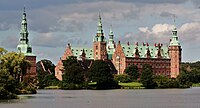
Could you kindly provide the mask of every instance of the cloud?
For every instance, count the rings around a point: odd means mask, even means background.
[[[56,1],[50,0],[48,2],[44,2],[38,3],[40,1],[24,1],[28,3],[27,8],[27,16],[29,28],[31,30],[42,33],[55,32],[70,32],[85,31],[89,24],[94,23],[96,24],[97,19],[98,15],[98,11],[101,10],[103,20],[110,23],[119,21],[123,20],[128,22],[132,21],[136,21],[141,18],[142,18],[146,15],[155,15],[153,16],[159,15],[162,17],[168,17],[172,15],[177,15],[178,17],[185,18],[182,16],[192,16],[193,14],[187,9],[179,5],[174,5],[177,3],[184,3],[185,0],[150,0],[152,1],[146,0],[137,0],[133,1],[129,0],[121,1],[123,0],[114,0],[106,1],[102,0],[98,1],[86,0],[81,1],[79,0],[71,1],[73,0],[68,0],[64,1],[60,0]],[[1,10],[0,13],[5,15],[0,17],[0,23],[6,22],[7,26],[4,25],[2,30],[6,29],[10,29],[10,26],[16,25],[20,25],[20,20],[14,20],[14,23],[11,18],[16,17],[21,18],[23,5],[18,11],[17,9],[17,15],[16,10],[12,10],[12,13],[15,13],[14,15],[10,14],[11,11],[7,11]],[[12,5],[12,3],[3,2],[3,4],[8,5]],[[196,13],[196,19],[200,19],[200,14],[199,17]],[[35,2],[39,4],[39,6],[35,6]],[[30,5],[35,7],[33,8],[28,6]],[[168,3],[164,5],[160,3]],[[156,5],[155,7],[155,3],[157,3]],[[19,4],[16,6],[20,6]],[[184,10],[184,15],[183,13]]]
[[[200,40],[200,36],[199,38],[200,32],[200,22],[192,22],[190,23],[186,23],[181,26],[179,30],[180,35],[181,39],[185,42],[194,44],[198,45],[198,44]]]
[[[172,28],[175,26],[168,24],[155,24],[152,28],[150,33],[155,34],[165,34],[172,30]]]
[[[65,37],[61,35],[60,36],[53,34],[55,33],[50,32],[48,33],[41,33],[37,35],[39,36],[35,36],[32,41],[31,40],[32,45],[36,46],[51,47],[56,47],[65,46],[66,42],[65,41],[66,38]]]
[[[171,19],[174,15],[175,17],[175,14],[168,12],[164,11],[159,15],[162,17],[171,17]]]
[[[123,41],[124,42],[125,42],[129,41],[133,43],[137,41],[142,42],[147,42],[151,43],[158,42],[168,43],[168,41],[171,37],[171,33],[173,28],[174,28],[174,25],[166,24],[156,24],[150,28],[148,27],[138,27],[139,31],[138,33],[128,32],[130,33],[125,33],[124,37],[122,37],[119,39]],[[200,22],[193,22],[189,23],[186,23],[182,25],[178,28],[178,35],[180,40],[182,44],[189,45],[192,43],[194,45],[198,45],[200,40],[200,36],[199,38],[200,32]]]
[[[39,33],[36,37],[35,35],[31,41],[31,43],[33,46],[46,47],[54,48],[61,47],[65,47],[67,43],[69,43],[76,46],[78,45],[82,46],[83,45],[87,45],[88,43],[87,37],[86,39],[82,37],[78,37],[73,35],[68,35],[58,34],[51,32],[47,32],[49,33]]]
[[[6,36],[6,38],[3,38],[3,39],[0,43],[2,45],[7,49],[8,48],[16,48],[18,44],[19,40],[16,36]]]
[[[0,25],[0,31],[5,31],[11,29],[16,29],[17,27],[16,26],[18,25],[13,24],[9,24],[6,22],[2,23]]]

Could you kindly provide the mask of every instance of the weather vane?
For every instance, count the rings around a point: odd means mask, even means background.
[[[25,11],[25,7],[26,7],[24,3],[24,13]]]
[[[176,18],[177,18],[176,15],[173,15],[174,24],[175,26]]]

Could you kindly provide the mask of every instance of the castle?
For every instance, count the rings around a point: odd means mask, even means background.
[[[101,16],[99,15],[98,21],[97,32],[93,40],[93,48],[80,48],[72,47],[69,43],[63,55],[58,62],[58,63],[55,68],[55,76],[60,80],[62,80],[63,68],[62,60],[66,60],[68,56],[76,56],[79,61],[86,61],[84,60],[92,61],[87,65],[89,69],[89,67],[94,60],[99,60],[110,61],[117,71],[117,74],[124,74],[124,71],[126,67],[132,64],[136,65],[141,73],[142,67],[145,64],[149,64],[152,66],[154,74],[159,75],[164,75],[172,78],[176,78],[179,74],[180,70],[181,56],[181,51],[182,51],[180,43],[177,34],[177,30],[175,27],[172,31],[172,37],[171,37],[169,45],[166,46],[160,43],[152,45],[152,46],[147,43],[140,44],[137,42],[134,44],[130,44],[129,42],[126,44],[121,44],[120,41],[116,45],[114,41],[114,37],[113,32],[110,28],[109,38],[107,42],[105,38],[103,32],[102,25]]]
[[[24,11],[22,17],[21,27],[20,36],[21,34],[20,39],[20,41],[18,45],[17,46],[17,52],[19,53],[23,53],[25,56],[26,60],[30,61],[31,65],[30,69],[27,69],[27,71],[28,71],[26,76],[29,77],[36,77],[36,57],[32,52],[32,48],[30,44],[29,43],[28,36],[29,34],[27,28],[27,22],[25,8],[24,6]]]

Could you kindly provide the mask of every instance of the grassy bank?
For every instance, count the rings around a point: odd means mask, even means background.
[[[193,82],[192,87],[200,87],[200,83],[194,83]]]
[[[48,86],[43,89],[60,89],[60,87],[58,86]]]
[[[144,89],[143,85],[142,84],[138,82],[134,82],[124,83],[120,82],[119,84],[121,87],[121,89]]]

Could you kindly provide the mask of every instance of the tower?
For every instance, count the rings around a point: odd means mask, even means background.
[[[177,31],[176,27],[175,27],[172,32],[172,35],[171,40],[169,45],[169,49],[167,50],[169,50],[169,54],[171,61],[171,77],[174,78],[175,78],[179,75],[180,71],[181,55],[181,51],[182,51],[180,43],[177,35]]]
[[[34,77],[36,76],[36,57],[32,52],[32,48],[30,44],[29,45],[28,35],[29,35],[27,27],[27,22],[25,8],[24,6],[24,11],[22,17],[21,27],[20,36],[20,41],[17,47],[17,51],[20,53],[23,53],[25,56],[27,61],[28,60],[29,60],[31,64],[31,68],[30,69],[27,73],[27,76]]]
[[[112,58],[112,56],[115,51],[115,46],[114,39],[114,35],[112,29],[112,24],[110,28],[109,38],[107,46],[108,59],[111,60]]]
[[[101,17],[99,13],[98,23],[97,32],[95,38],[94,36],[93,45],[93,50],[94,60],[107,60],[107,54],[106,47],[106,43],[102,27]]]

